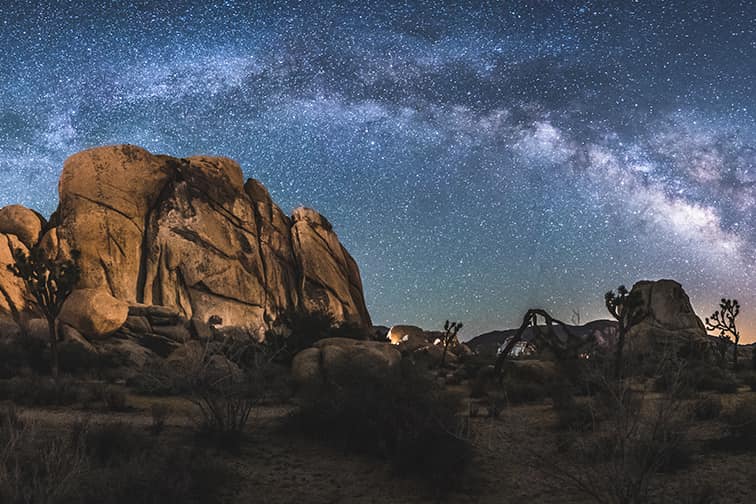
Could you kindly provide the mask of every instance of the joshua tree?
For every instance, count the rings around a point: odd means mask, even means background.
[[[15,275],[23,280],[36,301],[39,308],[47,320],[50,341],[51,355],[51,373],[56,382],[58,378],[58,333],[56,321],[65,300],[74,288],[80,277],[80,270],[77,262],[79,255],[78,251],[72,251],[71,260],[55,261],[51,260],[40,247],[32,247],[28,254],[21,248],[12,251],[14,264],[8,265],[8,269]]]
[[[439,367],[444,368],[448,347],[453,343],[458,342],[457,335],[459,331],[464,325],[460,322],[451,322],[446,319],[444,326],[444,333],[441,338],[441,342],[443,346],[443,352]]]
[[[737,371],[738,359],[738,346],[740,335],[736,327],[736,319],[740,311],[740,306],[737,300],[726,299],[722,298],[720,304],[720,309],[716,311],[709,317],[705,319],[706,329],[712,331],[719,331],[718,338],[722,341],[734,341],[734,348],[733,352],[734,358],[734,367]]]
[[[568,366],[578,358],[582,350],[592,345],[595,341],[593,336],[582,338],[571,331],[569,325],[562,321],[554,318],[543,309],[529,309],[524,316],[521,325],[513,337],[509,338],[503,349],[499,352],[495,366],[495,374],[501,382],[503,378],[502,371],[512,351],[517,344],[525,339],[525,334],[528,328],[532,329],[533,343],[536,348],[548,348],[553,352],[560,365]],[[539,324],[539,319],[543,319],[543,325]]]
[[[617,293],[610,291],[605,294],[605,304],[608,311],[618,322],[618,336],[615,355],[615,378],[622,378],[623,356],[626,335],[629,329],[639,321],[639,314],[636,309],[640,301],[638,294],[629,292],[624,285],[620,285],[617,290]]]

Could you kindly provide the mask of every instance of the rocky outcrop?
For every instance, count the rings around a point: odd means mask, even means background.
[[[47,224],[30,210],[15,206],[0,210],[0,238],[0,287],[0,312],[10,313],[9,299],[21,311],[27,306],[22,284],[3,268],[12,260],[8,246],[39,244],[51,257],[67,258],[74,249],[80,252],[81,279],[77,289],[102,291],[129,305],[164,306],[174,310],[184,320],[205,328],[210,319],[221,320],[220,326],[242,328],[249,334],[261,336],[283,312],[294,309],[329,310],[337,320],[370,327],[358,266],[339,241],[329,222],[313,209],[297,209],[290,219],[273,201],[264,186],[253,178],[245,181],[239,164],[224,157],[194,157],[183,159],[153,154],[136,146],[125,145],[94,148],[67,158],[59,184],[60,205]],[[69,323],[86,335],[88,330]]]
[[[10,205],[0,209],[0,234],[15,235],[27,248],[33,246],[39,240],[42,230],[46,223],[43,217],[32,210],[20,205]]]
[[[627,343],[631,351],[660,354],[664,351],[706,353],[711,344],[706,332],[704,325],[695,312],[686,293],[680,284],[672,280],[660,280],[656,281],[641,281],[636,283],[631,290],[631,296],[638,296],[638,304],[632,318],[639,321],[628,330]]]
[[[0,233],[0,314],[12,315],[15,320],[18,313],[23,312],[27,307],[30,297],[23,281],[8,270],[8,266],[14,263],[12,252],[13,250],[20,249],[26,252],[27,248],[21,240],[15,234],[4,234]]]
[[[354,379],[352,370],[358,368],[368,375],[382,380],[399,375],[402,356],[400,352],[389,343],[356,340],[344,338],[327,338],[317,342],[312,348],[305,349],[294,357],[292,364],[292,377],[296,385],[300,387],[316,386],[325,383],[342,384]]]

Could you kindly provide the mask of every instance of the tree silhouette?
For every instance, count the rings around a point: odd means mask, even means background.
[[[77,263],[79,255],[78,251],[71,251],[71,260],[54,261],[47,257],[46,253],[40,247],[36,246],[30,249],[28,255],[24,250],[19,248],[12,251],[14,263],[7,266],[9,271],[23,280],[36,301],[38,307],[47,320],[51,352],[51,372],[53,377],[57,382],[58,376],[58,333],[56,320],[65,300],[74,288],[80,277],[80,269]]]
[[[734,369],[737,370],[738,360],[738,346],[740,335],[736,325],[736,319],[740,311],[740,306],[737,300],[721,298],[720,309],[716,311],[709,317],[705,319],[706,329],[712,331],[719,331],[718,337],[721,343],[723,341],[734,342],[734,348],[733,352],[734,358]]]
[[[446,356],[450,345],[458,343],[457,335],[459,331],[464,325],[460,322],[451,322],[446,319],[444,326],[444,332],[441,338],[441,341],[443,345],[443,351],[440,363],[440,367],[443,368],[445,364]]]
[[[529,309],[524,316],[521,325],[513,337],[509,338],[503,350],[499,352],[495,366],[495,374],[501,382],[503,375],[503,370],[508,357],[514,348],[519,342],[524,341],[526,329],[532,328],[533,341],[531,343],[537,348],[548,348],[553,352],[559,365],[566,365],[577,360],[584,349],[595,342],[594,336],[590,335],[587,339],[582,338],[571,331],[570,326],[560,320],[554,318],[546,311],[542,309]],[[539,325],[539,319],[543,319],[543,325]]]
[[[622,378],[623,370],[624,349],[627,332],[632,326],[639,322],[641,314],[636,309],[640,303],[640,297],[638,293],[630,293],[624,285],[620,285],[617,289],[616,293],[610,290],[605,295],[605,304],[608,311],[618,321],[618,335],[615,353],[615,378]]]

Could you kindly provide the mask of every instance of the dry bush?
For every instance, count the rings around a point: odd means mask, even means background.
[[[733,411],[724,416],[726,427],[725,445],[739,450],[744,449],[749,450],[756,449],[756,399],[751,398],[747,398],[740,401],[736,406]]]
[[[57,382],[49,377],[33,376],[16,377],[8,380],[0,380],[0,400],[7,400],[12,401],[18,405],[31,406],[59,406],[70,405],[81,401],[82,397],[87,393],[86,387],[80,383],[68,377],[60,377]]]
[[[365,453],[385,458],[401,475],[415,477],[428,482],[438,491],[447,491],[462,484],[471,456],[467,417],[460,414],[463,409],[461,398],[448,392],[436,383],[431,376],[408,361],[403,361],[401,377],[378,377],[358,366],[346,364],[336,372],[339,376],[346,376],[350,379],[340,384],[327,383],[304,391],[300,407],[290,420],[290,429],[335,444],[346,451]]]
[[[82,429],[76,429],[67,436],[59,436],[49,439],[43,439],[38,429],[32,424],[21,421],[16,414],[14,406],[6,406],[0,413],[0,502],[11,504],[32,503],[42,504],[64,502],[74,495],[87,468],[87,462],[83,442]]]
[[[683,385],[684,366],[681,362],[665,360],[659,372],[665,372],[669,380],[668,390],[657,399],[648,399],[646,394],[650,391],[632,378],[617,379],[602,371],[592,379],[597,392],[579,407],[584,410],[576,425],[564,424],[575,432],[568,444],[559,446],[558,450],[565,453],[540,453],[535,456],[537,467],[544,472],[558,485],[569,485],[597,503],[636,503],[651,502],[658,498],[660,487],[656,484],[659,473],[683,468],[689,463],[690,455],[687,449],[686,436],[690,420],[690,412],[684,401],[676,392],[676,388]],[[575,402],[565,397],[557,407],[569,411]],[[624,376],[633,376],[630,371]]]
[[[199,413],[197,420],[200,433],[228,448],[238,448],[238,441],[249,420],[253,408],[266,398],[267,391],[266,372],[271,364],[272,356],[265,352],[265,346],[249,341],[239,341],[228,340],[220,342],[208,342],[187,355],[181,361],[163,369],[166,374],[166,380],[171,381],[163,387],[178,391],[196,406]]]
[[[0,410],[0,501],[4,504],[116,504],[177,502],[188,503],[215,503],[221,500],[221,490],[228,490],[234,479],[228,467],[206,452],[176,444],[156,443],[141,429],[123,424],[95,425],[85,421],[76,423],[64,433],[49,433],[19,419],[11,405]]]

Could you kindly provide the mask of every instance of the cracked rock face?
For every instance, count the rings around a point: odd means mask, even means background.
[[[66,257],[72,249],[80,250],[82,275],[78,289],[100,289],[129,304],[162,305],[175,308],[183,318],[207,323],[211,316],[220,316],[223,326],[241,327],[251,334],[260,335],[275,322],[281,312],[296,308],[329,310],[337,320],[370,326],[370,318],[365,306],[358,267],[324,217],[310,209],[297,209],[291,219],[280,210],[262,184],[252,178],[245,183],[239,164],[223,157],[195,157],[184,159],[152,154],[134,145],[97,147],[74,155],[66,160],[59,185],[60,206],[42,233],[41,244],[53,256]],[[0,271],[0,285],[9,284]]]
[[[710,344],[704,325],[695,312],[686,293],[680,284],[672,280],[659,280],[657,281],[639,281],[633,287],[631,293],[638,293],[640,306],[636,310],[639,322],[631,327],[627,336],[630,347],[637,350],[661,352],[676,348],[688,347],[700,352],[706,351]]]

